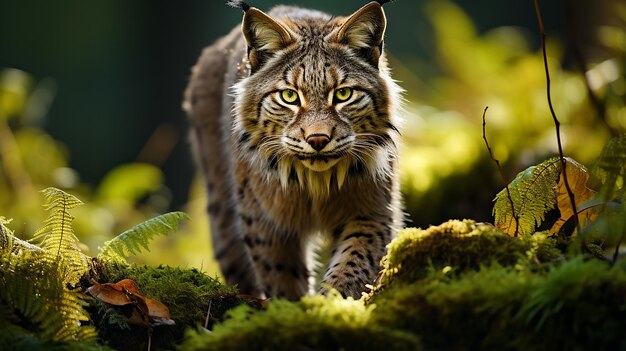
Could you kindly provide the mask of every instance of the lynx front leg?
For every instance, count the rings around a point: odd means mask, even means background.
[[[256,272],[261,288],[265,293],[266,297],[280,297],[292,300],[296,300],[305,294],[308,289],[308,273],[304,258],[304,249],[300,238],[294,233],[286,233],[277,228],[266,220],[254,220],[250,218],[244,217],[245,226],[245,243],[249,247]]]
[[[362,292],[366,290],[365,285],[373,283],[379,271],[379,263],[384,254],[386,245],[390,241],[392,233],[392,225],[383,221],[375,221],[370,218],[358,217],[354,221],[350,221],[347,225],[336,228],[333,234],[333,244],[329,266],[322,282],[321,292],[325,293],[329,287],[337,289],[342,295],[360,298]]]

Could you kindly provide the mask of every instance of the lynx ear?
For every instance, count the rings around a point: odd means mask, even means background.
[[[248,46],[248,57],[253,71],[260,67],[269,57],[277,51],[285,47],[293,42],[293,37],[285,27],[262,11],[255,8],[250,8],[245,11],[242,26],[242,31]]]
[[[383,43],[383,38],[386,26],[386,18],[382,7],[380,3],[375,1],[367,4],[350,16],[339,29],[337,36],[337,41],[350,47],[356,51],[364,58],[376,67],[378,67],[378,62],[382,53]]]

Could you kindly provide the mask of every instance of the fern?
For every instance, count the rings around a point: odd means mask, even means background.
[[[22,251],[26,250],[34,252],[43,253],[44,251],[39,247],[35,245],[29,243],[14,236],[13,233],[6,225],[12,221],[6,219],[2,216],[0,216],[0,249],[4,249],[11,248],[14,253],[18,253]]]
[[[11,222],[11,220],[7,220],[4,216],[0,216],[0,249],[4,249],[8,247],[12,246],[12,244],[13,232],[5,226]]]
[[[119,262],[124,262],[127,257],[131,255],[137,254],[144,250],[149,251],[148,243],[159,235],[166,235],[171,232],[177,230],[181,221],[189,218],[188,215],[182,212],[171,212],[156,217],[146,221],[122,233],[109,241],[105,242],[104,247],[100,248],[99,259],[111,260]]]
[[[72,226],[73,217],[69,214],[69,210],[74,208],[83,204],[79,199],[61,190],[54,188],[48,188],[41,191],[46,199],[45,208],[49,213],[48,217],[44,222],[44,226],[35,233],[33,238],[45,252],[46,260],[51,264],[56,264],[59,269],[63,270],[66,282],[74,283],[87,271],[88,265],[86,256],[80,251],[78,238],[74,234]]]
[[[626,187],[624,183],[626,179],[626,134],[613,138],[608,142],[596,164],[594,170],[594,174],[602,184],[602,191],[601,189],[602,198],[606,201],[612,200],[618,198],[623,199],[626,194]]]
[[[80,325],[89,320],[87,312],[82,308],[88,304],[85,295],[77,291],[68,290],[65,286],[64,276],[60,274],[58,264],[50,262],[40,251],[32,250],[25,250],[4,224],[0,224],[0,229],[7,240],[0,250],[0,311],[4,312],[0,317],[5,327],[0,332],[0,349],[5,344],[9,345],[16,340],[27,335],[37,335],[38,339],[46,342],[93,341],[96,335],[93,327]]]
[[[496,226],[510,234],[515,233],[515,229],[518,225],[518,234],[523,235],[532,234],[537,226],[544,220],[546,212],[554,208],[558,205],[562,216],[559,220],[564,222],[567,218],[566,213],[572,214],[570,203],[562,199],[557,200],[557,187],[562,166],[559,158],[551,158],[536,166],[530,167],[524,171],[519,173],[509,186],[511,201],[508,197],[505,189],[496,195],[493,211]],[[602,187],[600,195],[605,203],[612,200],[623,200],[626,192],[626,133],[609,141],[605,147],[601,156],[598,160],[594,169],[595,178],[601,183]],[[585,168],[571,158],[565,158],[568,167],[574,167],[572,175],[568,170],[568,177],[579,174],[580,176],[570,180],[570,187],[576,184],[577,188],[573,190],[577,206],[586,201],[594,195],[594,191],[585,187],[588,178]],[[512,205],[518,218],[514,218],[511,206]],[[567,206],[562,205],[560,201],[567,202]],[[596,215],[589,212],[590,219]]]
[[[45,208],[50,213],[42,228],[35,233],[34,239],[39,246],[17,239],[7,225],[10,221],[0,216],[0,350],[9,349],[21,340],[31,340],[38,343],[75,342],[95,342],[96,333],[93,326],[85,326],[89,321],[89,315],[85,308],[89,304],[87,296],[79,291],[70,289],[89,268],[88,259],[79,249],[79,242],[72,229],[73,217],[69,214],[70,210],[82,204],[79,199],[58,189],[49,188],[42,191],[46,199]],[[123,261],[126,256],[148,249],[147,243],[158,235],[164,235],[178,228],[180,221],[189,217],[180,211],[159,216],[138,225],[106,243],[100,255],[101,258]]]
[[[561,169],[560,159],[555,157],[547,160],[536,166],[532,166],[519,173],[509,185],[509,189],[514,208],[519,221],[518,234],[522,236],[532,234],[537,226],[544,220],[545,213],[556,207],[556,193],[555,189]],[[516,218],[512,216],[511,202],[507,196],[506,190],[502,190],[496,195],[493,211],[496,226],[510,234],[514,233],[516,226]],[[576,163],[572,159],[566,158],[568,163]]]

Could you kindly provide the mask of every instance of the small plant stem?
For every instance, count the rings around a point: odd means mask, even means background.
[[[548,104],[555,125],[559,156],[561,162],[563,178],[573,212],[577,232],[580,233],[580,225],[574,195],[569,184],[566,169],[567,163],[564,156],[560,134],[560,124],[553,107],[551,96],[551,85],[548,65],[545,38],[546,37],[540,8],[537,0],[534,0],[534,4],[539,28],[543,59],[546,77],[547,95]]]
[[[59,266],[61,262],[61,250],[64,244],[63,239],[66,229],[65,230],[66,220],[66,214],[68,214],[67,209],[66,211],[67,203],[67,198],[64,193],[62,195],[63,201],[61,202],[62,206],[61,211],[61,221],[60,234],[59,244],[55,260]]]
[[[205,329],[208,329],[208,325],[210,318],[210,314],[212,302],[212,300],[209,300],[209,304],[208,307],[205,321],[204,326]]]
[[[619,256],[619,250],[624,238],[624,234],[622,234],[616,246],[613,257],[612,262],[613,266],[616,263]]]
[[[513,201],[510,192],[508,185],[508,181],[501,167],[499,160],[495,158],[488,142],[486,135],[486,113],[488,106],[484,110],[482,116],[482,135],[484,140],[491,159],[493,160],[496,165],[499,172],[500,177],[505,186],[507,196],[511,206],[511,213],[515,221],[515,229],[514,236],[517,237],[519,230],[519,218],[516,214]]]

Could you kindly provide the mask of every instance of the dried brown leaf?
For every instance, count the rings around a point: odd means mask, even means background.
[[[580,205],[593,197],[597,192],[587,187],[589,175],[585,168],[581,165],[572,160],[568,160],[566,168],[567,178],[574,197],[574,201],[578,209],[580,209]],[[562,227],[574,214],[574,213],[564,180],[562,171],[556,188],[557,196],[557,206],[560,212],[560,218],[554,224],[551,229],[552,232],[558,232]],[[582,217],[579,213],[579,221],[583,224],[595,218],[598,214],[592,209],[583,210]]]
[[[263,299],[255,297],[250,295],[242,294],[238,294],[237,296],[241,299],[245,301],[250,305],[254,306],[254,307],[263,309],[267,308],[268,305],[271,300],[271,298]]]
[[[133,280],[125,279],[115,283],[108,283],[100,284],[94,281],[92,286],[87,289],[87,292],[97,299],[106,303],[117,306],[132,304],[136,305],[129,318],[129,324],[150,325],[150,318],[154,319],[157,324],[165,324],[170,325],[175,323],[170,318],[170,313],[168,307],[159,301],[145,297],[139,293],[139,288]]]
[[[94,281],[92,283],[93,285],[87,289],[87,292],[97,299],[106,303],[117,306],[121,306],[134,303],[130,295],[125,293],[125,289],[122,287],[115,284],[110,283],[100,284]]]

